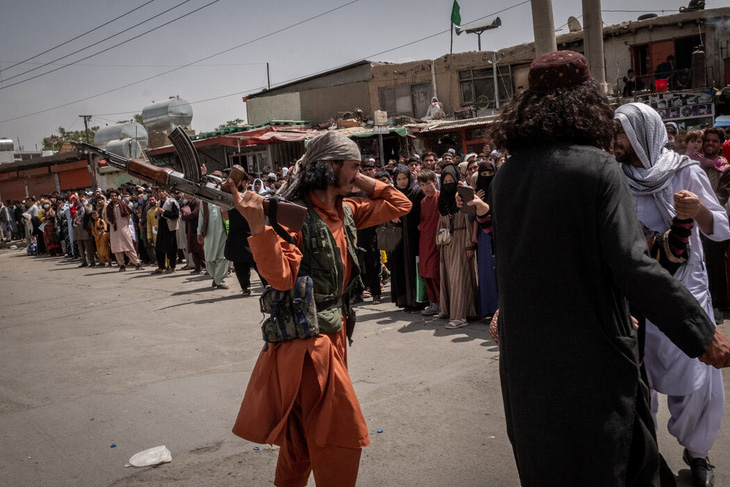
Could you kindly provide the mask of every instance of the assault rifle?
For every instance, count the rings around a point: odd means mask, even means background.
[[[179,191],[229,210],[234,208],[234,202],[225,178],[202,173],[197,151],[192,142],[182,128],[177,127],[168,137],[175,148],[180,160],[184,173],[177,172],[171,168],[159,167],[137,159],[128,158],[82,142],[71,142],[74,146],[83,151],[97,154],[105,158],[109,165],[122,170],[133,176],[173,192]],[[279,200],[274,204],[266,199],[263,205],[265,214],[270,218],[272,224],[280,223],[294,231],[299,231],[307,215],[307,209],[300,205]],[[249,177],[241,166],[234,166],[232,179],[237,183]]]

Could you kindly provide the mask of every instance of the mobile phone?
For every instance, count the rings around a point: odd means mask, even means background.
[[[457,189],[459,195],[464,203],[459,211],[468,214],[476,215],[476,206],[471,206],[467,205],[468,202],[474,199],[474,189],[470,187],[464,186],[458,186]]]

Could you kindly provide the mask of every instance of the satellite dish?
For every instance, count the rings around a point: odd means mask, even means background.
[[[478,109],[483,109],[488,108],[491,104],[491,102],[488,96],[484,95],[480,95],[476,100],[476,105]]]
[[[572,16],[571,15],[568,19],[568,23],[569,31],[572,32],[578,32],[582,30],[582,27],[580,23],[576,17]]]

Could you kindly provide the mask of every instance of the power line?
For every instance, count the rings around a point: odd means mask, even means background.
[[[273,89],[279,86],[315,76],[353,64],[355,60],[335,67],[326,69],[313,73],[283,81],[274,85]],[[377,53],[371,54],[359,60],[365,59],[395,50],[450,32],[450,30],[445,30],[408,43]],[[241,95],[253,91],[253,89],[249,89],[241,91],[191,102],[190,105],[212,101],[233,96]],[[527,0],[522,2],[471,21],[469,22],[476,22],[530,2],[530,0]],[[123,114],[132,112],[121,112],[115,114]],[[116,115],[114,114],[105,114],[108,115]]]
[[[201,10],[221,0],[213,0],[213,1],[199,8],[156,27],[105,49],[58,68],[21,80],[6,86],[0,87],[0,90],[8,88],[46,75],[108,51],[133,40],[135,40],[147,34]],[[97,44],[104,42],[129,31],[139,26],[165,14],[191,1],[192,0],[184,0],[184,1],[162,12],[131,27],[106,38],[93,45],[84,47],[66,55],[49,62],[23,72],[5,79],[4,81],[8,81],[34,71],[42,68],[52,63],[69,57],[80,52],[88,49]]]
[[[679,11],[675,9],[669,10],[658,10],[655,9],[651,10],[601,10],[601,12],[616,13],[650,13],[657,12],[657,11],[662,13],[669,12],[677,12]]]
[[[60,64],[56,63],[50,63],[49,65],[69,66],[74,65],[82,67],[127,67],[134,68],[138,67],[142,68],[153,67],[179,67],[185,65],[175,64],[101,64],[69,63]],[[201,64],[194,67],[215,67],[238,66],[242,66],[265,65],[265,62],[260,62],[256,63],[229,63],[207,64]],[[42,64],[40,63],[25,63],[28,64]],[[5,62],[9,61],[0,61],[0,64]]]
[[[328,68],[320,71],[280,82],[274,85],[272,89],[289,83],[319,75],[328,72],[350,65],[358,61],[352,61],[332,68]],[[358,60],[363,60],[409,46],[449,32],[449,29],[422,38],[393,48],[368,55]],[[530,3],[530,0],[526,0],[519,3],[498,11],[476,19],[469,22],[470,23],[479,21],[525,4]],[[194,104],[217,100],[222,98],[244,94],[254,90],[247,90],[197,101],[189,103]]]
[[[178,70],[252,43],[279,33],[355,3],[360,0],[354,0],[345,4],[322,13],[260,37],[182,66],[178,68],[155,75],[112,89],[61,105],[5,120],[1,120],[0,124],[36,115],[85,101],[123,89]],[[322,70],[302,76],[289,79],[276,84],[273,88],[286,84],[321,74],[344,67],[353,63],[353,61],[335,67]],[[450,30],[445,30],[384,51],[366,56],[360,60],[386,53],[450,32]],[[189,103],[197,104],[248,93],[255,89],[250,88],[242,91],[195,101]],[[520,6],[529,3],[531,0],[525,0],[511,6],[476,19],[469,22],[476,22]],[[109,116],[136,113],[136,111],[119,112],[99,114]]]
[[[113,19],[92,29],[81,34],[69,40],[57,45],[31,57],[24,60],[16,63],[4,69],[6,70],[11,69],[18,65],[23,64],[42,55],[59,48],[95,31],[120,19],[136,11],[153,2],[155,0],[150,0],[145,3]]]
[[[286,27],[231,48],[192,62],[174,69],[133,82],[103,92],[47,109],[42,110],[28,114],[0,121],[0,123],[4,123],[20,119],[58,109],[101,96],[141,83],[160,76],[174,72],[199,62],[207,60],[232,50],[274,35],[323,16],[357,2],[360,0],[352,0],[352,1]],[[104,115],[116,115],[114,114],[101,114]],[[131,112],[120,112],[123,113],[133,113]]]
[[[106,125],[106,122],[109,122],[113,124],[117,124],[119,122],[118,121],[101,117],[97,115],[93,115],[92,118],[92,120],[103,121]]]

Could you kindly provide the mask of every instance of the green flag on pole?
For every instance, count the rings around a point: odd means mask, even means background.
[[[460,7],[457,1],[455,0],[454,1],[452,9],[451,18],[452,25],[453,24],[460,26],[461,24]]]

